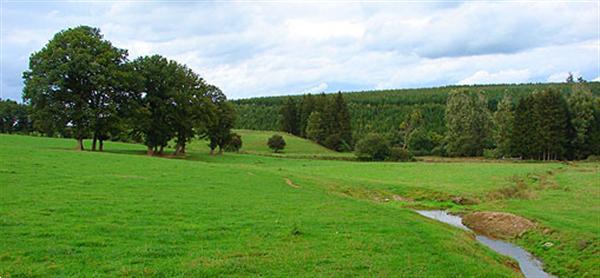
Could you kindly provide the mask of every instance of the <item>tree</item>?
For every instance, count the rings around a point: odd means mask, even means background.
[[[326,146],[337,151],[351,150],[353,143],[351,123],[351,117],[346,103],[341,92],[339,92],[333,97],[333,101],[330,104],[327,109],[331,116],[330,128],[327,133],[328,133]]]
[[[410,145],[411,138],[414,132],[422,123],[422,116],[420,110],[414,109],[407,120],[402,122],[400,126],[400,131],[403,136],[403,140],[402,147],[404,150],[408,150]]]
[[[311,114],[311,113],[315,111],[315,102],[313,97],[311,94],[307,94],[302,97],[299,114],[299,126],[300,136],[306,138],[308,137],[306,133],[306,129],[308,124],[308,120]]]
[[[281,126],[281,130],[295,135],[300,135],[300,123],[298,118],[299,114],[296,105],[296,103],[292,97],[288,97],[285,103],[282,107],[280,111],[281,117],[280,122]]]
[[[230,137],[230,139],[226,146],[225,150],[229,152],[238,152],[241,148],[243,143],[242,142],[241,135],[240,135],[236,133],[232,133]]]
[[[321,144],[325,140],[327,136],[327,131],[323,119],[322,113],[317,111],[311,113],[308,119],[306,130],[306,137],[311,140],[317,143]]]
[[[512,106],[512,98],[507,93],[500,102],[494,115],[494,126],[495,128],[494,133],[494,137],[498,153],[501,157],[504,156],[511,156],[511,146],[512,144],[511,139],[513,134],[514,114]]]
[[[271,137],[268,140],[267,144],[270,149],[277,153],[279,151],[284,149],[286,145],[286,143],[284,139],[281,135],[276,134]]]
[[[487,108],[487,103],[482,93],[471,93],[467,91],[452,91],[448,99],[446,110],[446,122],[447,132],[446,137],[448,154],[455,156],[481,156],[484,148],[489,144],[489,133],[491,121],[490,111]]]
[[[390,154],[390,148],[389,141],[383,136],[379,134],[374,133],[370,133],[362,139],[357,142],[355,149],[355,154],[359,160],[363,160],[382,161],[388,158]]]
[[[589,155],[591,150],[590,146],[591,142],[589,140],[589,132],[594,120],[594,97],[589,89],[583,84],[580,83],[573,85],[572,92],[569,97],[568,100],[571,116],[571,124],[574,130],[574,137],[571,142],[573,146],[575,154],[575,158],[580,159],[584,159]]]
[[[197,135],[203,136],[211,120],[214,119],[215,107],[207,94],[212,88],[203,81],[199,76],[186,66],[178,65],[177,70],[177,82],[179,83],[174,92],[174,109],[169,118],[171,125],[175,132],[176,144],[175,155],[177,155],[185,153],[186,143]]]
[[[533,95],[529,94],[521,99],[515,108],[513,129],[511,139],[511,152],[513,156],[518,156],[522,158],[529,158],[533,157],[540,152],[540,147],[538,143],[539,134],[537,125],[539,121],[535,118],[537,115],[534,111],[535,100]]]
[[[564,157],[568,141],[567,130],[569,121],[568,108],[566,101],[560,93],[555,90],[549,89],[533,94],[535,100],[534,105],[534,120],[538,121],[537,128],[538,135],[536,144],[540,146],[542,152],[537,154],[540,160],[553,160],[565,158]]]
[[[172,127],[170,118],[176,110],[175,103],[175,99],[176,95],[175,91],[179,84],[177,71],[178,67],[177,63],[169,60],[159,55],[141,57],[133,61],[132,66],[140,81],[138,85],[136,97],[137,103],[134,109],[134,132],[142,134],[144,142],[148,149],[148,155],[158,154],[162,154],[164,148],[173,137],[174,131]]]
[[[11,100],[4,100],[0,99],[0,133],[27,133],[31,131],[32,127],[31,122],[29,118],[29,106],[22,104],[16,102]]]
[[[574,82],[574,77],[572,73],[570,72],[569,72],[567,77],[566,79],[566,83],[574,83],[575,81]]]
[[[214,154],[214,151],[218,146],[220,154],[231,138],[231,130],[234,125],[236,117],[235,109],[233,108],[232,104],[228,102],[221,90],[213,86],[209,90],[208,96],[210,97],[211,101],[216,107],[214,117],[209,123],[206,131],[206,135],[209,140],[209,146],[211,150],[211,154]]]
[[[30,56],[29,70],[23,73],[25,83],[23,99],[31,105],[34,120],[43,122],[37,125],[46,131],[50,129],[62,132],[68,127],[77,141],[77,150],[84,150],[83,139],[88,137],[91,132],[95,138],[106,129],[106,125],[110,125],[112,121],[106,120],[114,116],[114,95],[119,93],[115,88],[116,80],[115,76],[127,59],[127,51],[115,47],[102,36],[99,29],[86,26],[82,26],[60,31],[39,51]]]

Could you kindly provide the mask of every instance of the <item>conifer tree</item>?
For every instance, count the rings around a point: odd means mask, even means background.
[[[572,92],[568,99],[571,116],[571,124],[574,130],[574,135],[571,142],[574,150],[575,159],[583,159],[587,157],[591,150],[589,136],[589,132],[594,120],[594,98],[590,90],[583,83],[574,84],[573,86]]]
[[[315,102],[314,97],[310,94],[308,94],[303,96],[299,111],[299,128],[300,136],[306,138],[307,138],[306,131],[308,120],[312,112],[315,111]]]
[[[300,123],[298,117],[299,115],[296,103],[292,97],[288,97],[285,103],[282,107],[280,112],[281,116],[280,122],[281,126],[281,130],[295,135],[300,135],[299,129]]]
[[[511,156],[511,141],[513,129],[514,119],[514,114],[512,106],[512,99],[510,95],[506,94],[498,105],[497,110],[494,114],[495,128],[494,137],[496,145],[498,151],[500,156]]]

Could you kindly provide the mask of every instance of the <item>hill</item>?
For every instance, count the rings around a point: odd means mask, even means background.
[[[425,129],[429,132],[444,134],[445,130],[444,118],[445,106],[448,94],[453,89],[464,89],[472,91],[482,91],[487,96],[489,109],[495,110],[497,104],[504,94],[510,94],[515,101],[525,95],[537,90],[542,90],[548,88],[554,88],[566,94],[570,93],[571,85],[566,83],[541,83],[534,84],[481,85],[467,86],[450,86],[430,88],[371,91],[351,92],[344,92],[344,97],[348,103],[351,116],[354,137],[359,138],[370,132],[387,133],[398,129],[401,122],[405,120],[414,109],[421,109],[425,122]],[[287,96],[278,96],[276,97],[265,97],[235,100],[236,109],[238,113],[237,128],[261,130],[279,130],[279,111]],[[587,82],[594,95],[600,96],[600,82]],[[292,96],[298,100],[301,96]]]
[[[326,148],[306,139],[298,137],[288,133],[279,131],[272,131],[250,130],[239,129],[232,131],[241,135],[243,144],[240,153],[271,156],[282,157],[307,158],[338,158],[353,157],[352,153],[339,153]],[[268,139],[274,134],[278,134],[282,136],[286,142],[286,146],[284,150],[277,153],[268,148],[267,143]],[[192,142],[188,148],[191,150],[201,152],[208,152],[207,142],[197,140]]]

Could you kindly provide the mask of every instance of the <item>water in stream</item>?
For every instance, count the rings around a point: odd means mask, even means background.
[[[505,241],[492,239],[482,235],[476,235],[476,240],[501,254],[515,259],[518,263],[521,271],[525,277],[554,277],[543,271],[541,262],[523,249],[515,245]],[[444,211],[438,210],[418,210],[417,213],[424,216],[453,226],[465,230],[470,231],[469,228],[462,224],[462,218],[455,215],[451,215]]]

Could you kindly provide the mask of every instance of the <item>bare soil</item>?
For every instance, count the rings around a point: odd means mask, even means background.
[[[462,223],[476,232],[493,238],[506,239],[514,238],[535,227],[535,223],[527,219],[510,213],[496,212],[475,212],[463,216]]]
[[[294,188],[299,188],[301,187],[297,185],[292,182],[289,178],[285,178],[286,183],[290,186]]]

